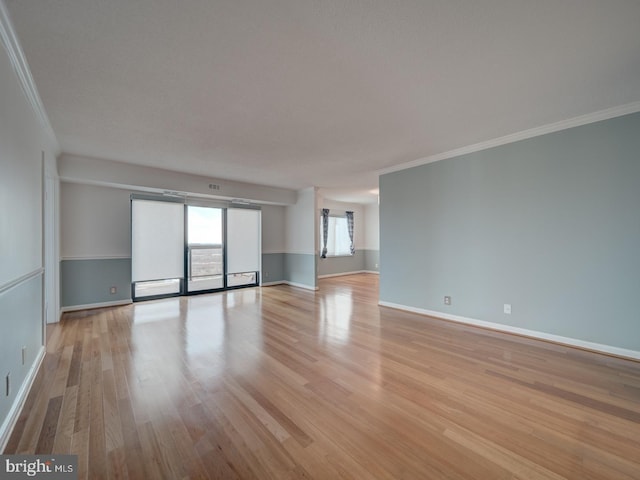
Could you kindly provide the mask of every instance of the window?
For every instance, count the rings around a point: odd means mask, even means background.
[[[347,217],[339,217],[329,216],[328,221],[327,256],[343,256],[352,255],[351,248],[351,241],[349,235]],[[320,244],[323,245],[322,234],[322,216],[320,219]]]
[[[179,294],[181,289],[181,280],[184,274],[183,255],[184,229],[184,205],[180,203],[134,199],[131,204],[132,226],[132,280],[134,287],[132,294],[134,299],[148,297]]]
[[[258,285],[260,281],[261,257],[261,211],[257,209],[227,207],[222,204],[215,206],[203,201],[204,206],[185,204],[183,199],[177,200],[157,199],[152,196],[132,195],[131,202],[132,260],[132,297],[134,301],[139,300]]]

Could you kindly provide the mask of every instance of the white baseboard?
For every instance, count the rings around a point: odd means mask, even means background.
[[[263,282],[260,286],[269,286],[280,285],[284,284],[301,288],[309,289],[318,291],[319,287],[313,287],[284,280],[269,282]],[[359,271],[355,271],[332,274],[320,275],[319,274],[318,279],[359,274],[375,274],[379,275],[379,272],[375,271],[361,270]]]
[[[61,313],[83,310],[87,310],[92,309],[109,307],[127,305],[133,303],[131,299],[126,299],[124,300],[98,303],[81,305],[67,306],[61,308]]]
[[[365,273],[365,271],[363,270],[359,270],[357,271],[353,271],[336,273],[330,274],[318,275],[319,279],[323,278],[327,278],[343,276]]]
[[[309,285],[292,282],[284,280],[280,280],[282,281],[266,282],[261,284],[261,286],[287,285],[299,288],[303,288],[303,289],[315,291],[318,290],[318,287],[314,287]]]
[[[360,270],[358,271],[353,271],[337,273],[330,274],[318,275],[318,279],[327,278],[350,275],[361,274],[379,274],[379,272],[375,271],[364,270]]]
[[[285,284],[287,283],[283,280],[281,280],[280,281],[264,282],[259,285],[263,287],[268,286],[272,286]]]
[[[293,282],[287,281],[283,281],[283,283],[288,285],[291,286],[308,290],[315,291],[319,290],[319,287]]]
[[[508,325],[491,322],[435,311],[382,301],[377,302],[381,306],[412,312],[436,318],[503,332],[547,341],[559,344],[597,352],[618,357],[622,357],[635,360],[640,360],[640,351],[631,350],[557,335]]]
[[[0,452],[4,452],[12,432],[21,413],[38,371],[45,356],[45,349],[42,345],[29,371],[18,392],[11,408],[0,428]]]

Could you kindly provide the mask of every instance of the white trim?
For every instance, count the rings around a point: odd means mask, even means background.
[[[379,271],[359,270],[361,271],[346,272],[344,273],[330,274],[318,276],[318,278],[326,278],[333,277],[350,275],[359,274],[372,274],[379,275]],[[310,289],[310,287],[292,283],[285,280],[279,280],[281,281],[265,282],[259,286],[270,286],[286,284],[293,286],[298,286],[302,288],[306,288]],[[320,288],[315,286],[314,290],[318,290]]]
[[[44,268],[39,268],[35,270],[12,281],[0,286],[0,294],[3,294],[19,285],[28,281],[34,278],[43,274],[44,272]]]
[[[441,153],[382,169],[375,171],[379,176],[385,174],[394,172],[463,155],[476,152],[511,143],[567,129],[638,112],[640,111],[640,101],[624,105],[610,108],[596,112],[575,117],[565,120],[526,130]]]
[[[261,283],[260,287],[272,286],[286,284],[286,281],[282,280],[278,281],[266,282]]]
[[[508,325],[491,322],[435,311],[382,301],[378,301],[378,305],[401,310],[437,318],[484,328],[552,342],[558,344],[589,350],[600,353],[637,360],[640,360],[640,351],[631,350],[557,335]]]
[[[43,105],[32,76],[26,59],[21,47],[8,12],[4,2],[0,1],[0,40],[3,44],[19,82],[24,92],[26,97],[47,134],[53,142],[54,148],[59,154],[60,146]]]
[[[131,255],[78,255],[76,256],[65,256],[61,257],[61,261],[86,260],[109,260],[128,259],[132,259]]]
[[[290,286],[304,289],[308,290],[315,291],[319,290],[319,287],[293,282],[288,281],[284,281],[284,283]]]
[[[342,276],[352,275],[365,273],[369,273],[368,271],[364,270],[359,270],[357,271],[353,271],[337,273],[330,274],[318,275],[318,279],[327,278]]]
[[[98,303],[79,305],[69,306],[65,306],[61,308],[61,313],[92,309],[110,307],[132,304],[134,302],[130,299],[121,300],[115,301]]]
[[[0,452],[4,452],[12,432],[22,411],[28,395],[32,387],[41,364],[45,356],[45,347],[41,346],[35,359],[30,369],[17,394],[12,406],[0,428]]]
[[[262,253],[262,255],[268,255],[281,254],[285,254],[287,253],[281,250],[264,250],[260,253]]]
[[[319,289],[318,287],[314,287],[309,285],[292,282],[285,280],[279,280],[281,281],[265,282],[263,283],[259,286],[264,287],[280,285],[287,285],[308,290],[310,290],[315,291]]]

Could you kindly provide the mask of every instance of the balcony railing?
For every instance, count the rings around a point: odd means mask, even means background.
[[[207,277],[223,276],[223,249],[221,244],[193,244],[188,246],[188,276],[189,280]]]

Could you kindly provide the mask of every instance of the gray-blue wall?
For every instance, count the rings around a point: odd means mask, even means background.
[[[364,270],[371,272],[379,272],[380,254],[379,250],[374,250],[368,249],[363,251],[364,253]]]
[[[128,257],[119,259],[66,259],[61,262],[61,307],[72,307],[93,305],[110,302],[125,301],[131,299],[131,261]],[[315,255],[310,255],[274,253],[262,255],[262,274],[264,283],[285,281],[315,287],[314,265]],[[110,294],[110,286],[116,286],[117,294]]]
[[[66,259],[61,262],[61,307],[74,307],[129,300],[131,296],[131,260],[127,258],[120,259]],[[311,255],[276,253],[262,255],[262,271],[264,283],[287,281],[311,287],[316,286],[314,268],[315,256]],[[117,286],[117,294],[110,294],[110,286]]]
[[[93,305],[109,302],[123,301],[131,299],[131,258],[119,258],[117,259],[85,259],[63,260],[61,264],[61,307]],[[116,293],[111,295],[110,290],[112,286],[116,286]]]
[[[633,350],[640,350],[640,114],[634,114],[542,136],[385,175],[380,178],[381,301],[513,326]],[[443,306],[443,296],[452,295],[452,306]],[[512,304],[512,315],[503,314],[504,303]]]
[[[4,421],[16,399],[20,389],[42,348],[43,341],[42,300],[42,287],[43,277],[41,272],[34,272],[31,276],[9,288],[0,291],[0,363],[2,375],[2,393],[0,397],[0,425]],[[5,377],[10,372],[11,391],[9,395],[5,395],[4,387]],[[26,362],[22,363],[22,347],[26,347]]]
[[[353,256],[348,256],[328,257],[324,259],[318,257],[318,276],[366,271],[371,272],[375,272],[379,271],[379,250],[362,249],[356,250]]]
[[[284,280],[295,284],[304,285],[313,288],[316,286],[316,266],[317,256],[313,254],[306,254],[284,253]]]
[[[262,279],[263,283],[278,282],[284,280],[284,253],[271,253],[269,254],[262,254]]]
[[[353,272],[359,272],[365,269],[365,251],[357,249],[353,255],[322,258],[318,258],[318,276],[339,274]]]

